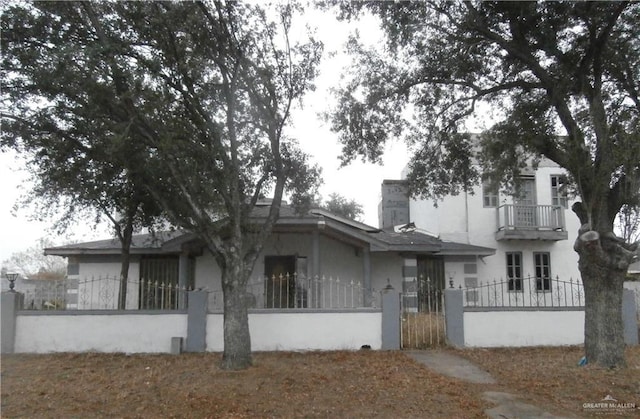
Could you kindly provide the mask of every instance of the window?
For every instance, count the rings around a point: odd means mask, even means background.
[[[536,291],[551,291],[551,283],[550,260],[550,254],[546,252],[535,252],[534,255],[535,277],[536,279]]]
[[[522,264],[522,252],[507,252],[506,255],[507,277],[508,279],[508,291],[523,291]]]
[[[483,191],[483,207],[497,207],[499,198],[498,191],[498,187],[492,187],[489,181],[484,180],[482,185]]]
[[[179,258],[176,256],[154,256],[140,258],[140,270],[139,293],[138,297],[140,309],[177,309],[181,304],[181,298],[183,299],[185,295],[184,290],[181,291],[178,287],[179,283]],[[192,277],[189,280],[191,286],[193,286]]]
[[[567,180],[565,175],[551,175],[551,199],[552,205],[559,206],[566,208],[568,207],[568,195],[566,189]]]

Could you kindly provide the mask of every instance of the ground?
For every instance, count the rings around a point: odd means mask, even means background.
[[[624,370],[604,370],[592,366],[577,367],[582,348],[564,348],[443,350],[471,360],[491,373],[498,384],[472,384],[435,373],[412,360],[404,352],[361,351],[293,353],[255,353],[255,366],[246,371],[232,372],[219,370],[220,354],[146,355],[97,354],[3,355],[2,360],[2,417],[56,418],[61,417],[132,417],[254,418],[271,417],[463,418],[484,417],[484,410],[492,406],[480,396],[487,390],[506,391],[522,395],[524,399],[557,413],[577,417],[590,415],[583,408],[583,403],[600,402],[607,394],[622,402],[640,404],[640,346],[627,350],[628,369]]]

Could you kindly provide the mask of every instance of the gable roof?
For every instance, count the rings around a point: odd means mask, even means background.
[[[467,244],[443,241],[436,237],[414,229],[404,231],[382,230],[354,220],[343,217],[322,209],[313,209],[304,214],[298,214],[289,206],[282,206],[280,216],[274,226],[274,232],[282,233],[291,232],[307,232],[318,230],[331,238],[358,246],[368,247],[371,252],[395,252],[442,255],[469,255],[486,256],[495,254],[495,249]],[[176,254],[182,252],[182,246],[199,241],[196,234],[176,230],[151,234],[135,235],[132,242],[131,254]],[[120,243],[116,238],[83,243],[79,243],[45,249],[45,254],[63,256],[120,254]],[[252,213],[252,218],[260,219],[267,216],[269,205],[258,205]]]

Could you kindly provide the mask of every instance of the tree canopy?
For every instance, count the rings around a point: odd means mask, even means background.
[[[353,199],[350,200],[343,196],[337,193],[331,193],[326,201],[320,204],[320,206],[328,211],[352,220],[360,220],[364,212],[362,205],[358,203]]]
[[[15,270],[23,277],[31,279],[61,279],[65,278],[67,271],[66,262],[62,257],[56,256],[44,256],[44,249],[50,247],[54,246],[53,240],[45,238],[41,238],[35,245],[25,250],[13,253],[7,260],[2,261],[2,275],[0,275],[0,279],[4,279],[6,272],[10,270]]]
[[[97,187],[101,196],[109,197],[131,181],[131,191],[156,204],[174,225],[197,234],[206,244],[222,270],[225,314],[223,366],[238,369],[251,364],[245,285],[264,242],[278,216],[283,194],[288,193],[297,204],[310,201],[303,196],[318,179],[319,170],[307,164],[307,157],[285,133],[292,104],[312,88],[323,44],[310,38],[296,42],[288,37],[297,6],[293,3],[271,6],[214,0],[207,2],[47,2],[9,7],[3,19],[3,81],[3,122],[8,128],[2,139],[3,146],[21,147],[34,138],[43,154],[32,161],[38,169],[50,160],[48,148],[71,148],[73,153],[60,153],[65,159],[51,161],[53,167],[78,164],[79,173],[91,166],[108,174]],[[255,204],[264,196],[273,197],[269,213],[263,220],[251,216]],[[89,155],[94,148],[85,145],[99,145],[97,155]],[[122,183],[107,180],[113,173]]]
[[[640,204],[640,2],[477,2],[419,1],[351,3],[340,8],[342,16],[351,17],[364,9],[378,16],[387,38],[383,48],[364,49],[354,38],[349,46],[357,58],[347,81],[338,91],[339,102],[331,117],[334,130],[340,135],[346,160],[358,155],[379,161],[384,142],[401,135],[414,149],[408,176],[413,195],[436,198],[470,189],[484,176],[511,185],[516,184],[522,167],[544,156],[566,169],[573,181],[580,201],[573,207],[583,226],[576,244],[587,300],[585,343],[589,360],[607,365],[624,364],[620,310],[623,274],[638,248],[612,235],[615,216],[623,206],[636,207]],[[465,130],[470,117],[486,112],[490,108],[496,121],[477,144]]]

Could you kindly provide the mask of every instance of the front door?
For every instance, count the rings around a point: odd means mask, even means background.
[[[519,194],[514,198],[515,210],[515,227],[536,227],[536,209],[535,178],[522,178]]]
[[[440,310],[440,298],[442,291],[446,288],[445,281],[444,261],[442,257],[437,257],[419,256],[417,259],[418,285],[418,312],[430,312]]]
[[[265,275],[267,279],[265,283],[266,308],[292,308],[295,306],[296,264],[296,256],[265,256]]]
[[[446,339],[445,326],[443,308],[443,297],[445,285],[445,278],[444,261],[442,257],[418,256],[417,261],[417,301],[413,301],[413,297],[408,299],[412,304],[405,306],[401,316],[401,340],[403,349],[423,349],[445,345]]]

